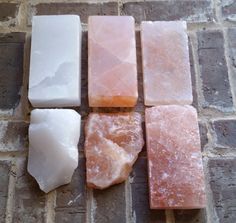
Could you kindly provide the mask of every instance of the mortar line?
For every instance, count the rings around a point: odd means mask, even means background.
[[[131,186],[129,182],[129,176],[128,178],[125,182],[125,196],[126,212],[126,223],[130,223],[134,221],[130,220],[132,219],[132,203],[131,203],[132,201],[131,196],[132,198],[131,191]]]
[[[168,209],[166,209],[165,212],[166,219],[166,223],[175,223],[174,210]]]
[[[93,196],[93,189],[87,187],[86,198],[86,223],[94,223],[94,217],[96,206],[94,202],[95,202]]]
[[[46,195],[46,203],[45,210],[46,208],[45,213],[46,223],[51,223],[55,222],[55,213],[56,199],[57,193],[56,195],[56,190],[53,190],[53,191]]]

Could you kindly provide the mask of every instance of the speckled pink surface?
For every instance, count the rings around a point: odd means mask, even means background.
[[[134,19],[130,16],[90,16],[88,22],[88,83],[89,105],[92,107],[132,107],[136,104],[138,95],[137,82],[137,69],[136,56],[135,33]]]
[[[141,22],[141,35],[142,57],[143,70],[144,92],[145,105],[154,105],[177,104],[192,104],[192,90],[190,69],[188,45],[188,39],[186,31],[186,22],[182,21],[162,21],[160,22]]]
[[[200,139],[196,111],[192,106],[170,105],[158,106],[146,109],[146,137],[148,157],[149,184],[150,196],[150,207],[153,209],[185,209],[202,208],[206,206],[204,179],[202,160],[200,145]]]

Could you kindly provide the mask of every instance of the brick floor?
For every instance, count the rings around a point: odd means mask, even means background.
[[[9,1],[5,0],[0,2],[0,223],[30,223],[34,222],[41,223],[47,222],[58,223],[73,222],[104,223],[171,223],[236,223],[236,217],[236,113],[235,109],[236,89],[236,3],[232,0],[211,1],[187,0],[170,1],[162,0],[102,0],[72,0],[68,1],[58,0],[36,0],[32,1],[20,0]],[[74,174],[71,183],[61,187],[48,195],[41,192],[35,180],[27,173],[28,121],[28,114],[31,107],[28,103],[26,90],[28,83],[30,37],[32,16],[46,14],[79,14],[83,23],[82,86],[82,104],[80,108],[75,108],[82,116],[82,128],[90,111],[123,111],[127,109],[93,109],[88,107],[87,88],[87,20],[89,15],[133,15],[136,22],[136,35],[139,88],[139,100],[135,110],[144,115],[141,54],[139,25],[142,20],[187,20],[188,27],[191,69],[194,101],[193,106],[197,108],[199,117],[199,125],[203,155],[206,162],[205,170],[208,199],[208,207],[203,210],[180,210],[170,211],[149,209],[147,168],[146,147],[141,153],[128,180],[124,183],[102,191],[96,190],[87,190],[85,183],[85,161],[83,152],[84,138],[84,131],[82,133],[78,147],[80,154],[79,165]],[[14,112],[20,109],[24,110],[20,113]]]

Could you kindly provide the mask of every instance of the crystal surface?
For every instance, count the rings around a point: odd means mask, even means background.
[[[132,107],[136,104],[138,95],[137,84],[137,67],[136,56],[135,33],[134,18],[129,16],[90,16],[88,23],[88,84],[89,106],[94,107]]]
[[[80,135],[80,127],[81,117],[76,111],[69,109],[36,109],[31,112],[31,120],[29,128],[29,144],[28,167],[28,171],[37,181],[41,189],[46,193],[62,185],[70,182],[72,175],[78,164],[78,150],[77,146]]]
[[[91,113],[88,118],[85,130],[86,135],[85,146],[87,177],[87,185],[94,188],[103,189],[115,184],[125,181],[132,169],[132,166],[136,160],[140,151],[141,151],[144,143],[141,123],[142,119],[140,113],[118,113],[114,114],[98,113]]]
[[[192,90],[189,58],[188,43],[188,39],[186,31],[186,22],[182,21],[160,21],[156,22],[141,22],[141,35],[142,57],[144,88],[144,94],[145,104],[150,106],[154,105],[177,104],[192,104]]]
[[[75,15],[59,15],[55,16],[34,16],[32,23],[32,35],[31,54],[30,65],[29,88],[29,92],[28,97],[31,103],[35,107],[52,107],[75,106],[80,105],[81,71],[81,35],[82,31],[80,21],[80,17]]]
[[[196,110],[192,106],[172,105],[166,105],[149,108],[147,108],[145,113],[146,127],[146,137],[148,157],[149,182],[150,198],[150,207],[153,209],[185,209],[204,208],[206,205],[204,179],[202,159],[200,147],[200,140]]]

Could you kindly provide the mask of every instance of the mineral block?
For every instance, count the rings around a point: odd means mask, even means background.
[[[91,113],[88,118],[85,130],[86,135],[85,146],[86,165],[87,173],[87,185],[94,188],[103,189],[115,184],[125,181],[132,169],[132,166],[136,160],[140,151],[141,151],[144,144],[141,123],[141,115],[138,113],[118,113],[114,114],[96,113]]]
[[[58,16],[34,16],[32,23],[32,35],[31,54],[30,65],[29,88],[29,92],[28,97],[31,103],[35,107],[52,107],[75,106],[80,105],[81,71],[81,30],[80,17],[73,15],[62,15]]]
[[[80,126],[81,118],[79,114],[73,110],[69,109],[36,109],[31,112],[31,122],[29,128],[29,145],[28,168],[29,173],[36,179],[41,189],[46,193],[62,185],[70,182],[72,175],[78,164],[78,150],[77,146],[80,135]]]
[[[135,29],[133,17],[127,16],[90,16],[88,23],[88,84],[89,106],[94,107],[132,107],[136,104],[138,95],[137,82],[136,46],[135,43]]]
[[[146,129],[146,137],[148,157],[149,184],[150,196],[150,209],[189,209],[202,208],[206,206],[204,179],[202,159],[200,147],[200,139],[196,111],[193,107],[188,105],[184,106],[180,105],[165,105],[145,109]]]
[[[151,106],[154,105],[179,104],[192,104],[192,90],[190,69],[188,45],[188,38],[186,32],[186,22],[182,21],[162,21],[160,22],[142,22],[141,27],[142,64],[143,66],[144,94],[145,105]]]

